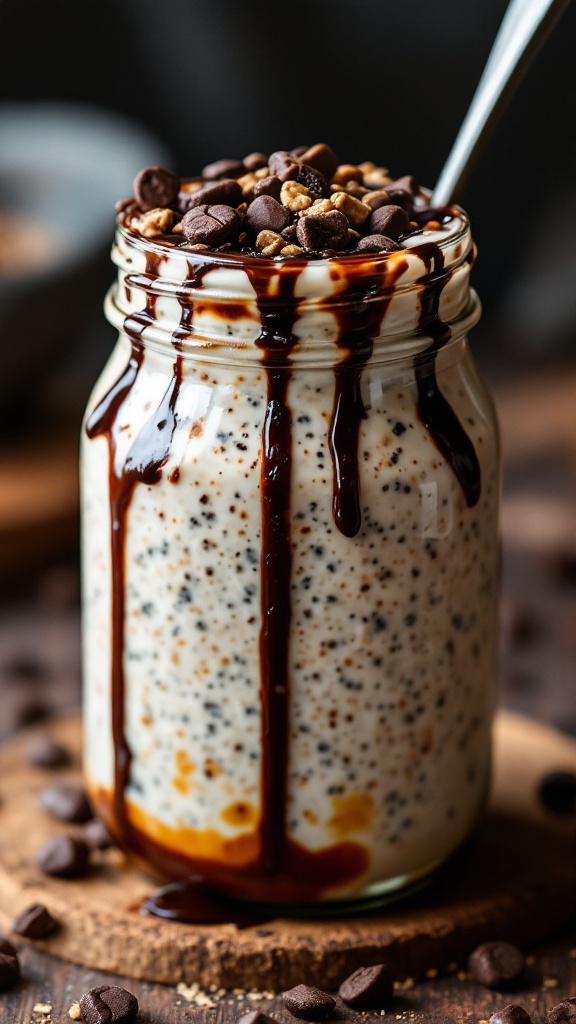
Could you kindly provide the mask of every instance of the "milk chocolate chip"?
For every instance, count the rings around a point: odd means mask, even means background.
[[[235,179],[223,179],[204,186],[191,194],[187,204],[189,210],[198,206],[207,205],[218,205],[222,204],[234,207],[238,206],[242,202],[243,198],[242,188]]]
[[[394,205],[385,205],[373,211],[367,223],[369,234],[379,234],[396,241],[403,235],[407,234],[410,230],[410,222],[407,214],[400,206]]]
[[[381,234],[370,234],[360,239],[356,246],[355,252],[387,252],[400,251],[401,247],[391,239]]]
[[[270,230],[280,234],[290,221],[289,211],[280,203],[270,195],[261,195],[251,203],[246,214],[245,226],[256,235],[265,230]]]
[[[328,1018],[335,1008],[336,1002],[330,995],[315,987],[300,984],[289,990],[282,993],[282,1001],[289,1012],[300,1019],[311,1021],[320,1021]]]
[[[184,216],[181,223],[183,233],[189,242],[196,244],[205,244],[213,247],[217,247],[237,237],[239,232],[240,220],[236,211],[229,206],[220,204],[212,206],[196,206],[189,210]]]
[[[364,1010],[386,1008],[393,999],[393,979],[387,968],[382,964],[359,968],[343,981],[339,988],[339,995],[346,1004],[354,1008]]]
[[[130,991],[117,986],[101,985],[93,988],[83,994],[79,1002],[83,1020],[88,1024],[132,1024],[138,1014],[139,1006],[137,999]]]
[[[301,218],[298,222],[296,231],[298,243],[307,251],[316,251],[320,252],[327,249],[342,249],[348,246],[348,223],[345,216],[336,210],[328,212],[316,214],[312,212]]]
[[[468,959],[468,968],[473,980],[487,987],[496,989],[502,987],[519,977],[524,967],[524,957],[522,953],[515,945],[502,941],[489,941],[479,945],[473,950]]]

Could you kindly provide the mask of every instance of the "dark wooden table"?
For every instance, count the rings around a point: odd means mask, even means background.
[[[496,381],[497,403],[501,416],[504,454],[503,555],[500,704],[548,723],[576,738],[576,421],[573,399],[576,377],[573,366],[566,372],[500,389]],[[66,520],[69,543],[61,535],[54,561],[44,558],[39,569],[31,551],[26,571],[0,576],[0,740],[13,736],[18,729],[58,711],[80,705],[80,637],[77,534]],[[23,941],[20,945],[22,979],[14,990],[0,994],[0,1024],[17,1024],[34,1020],[69,1021],[68,1008],[88,988],[105,982],[124,985],[139,998],[142,1022],[171,1022],[191,1020],[231,1024],[243,1013],[256,1008],[270,1010],[280,1022],[295,1024],[278,999],[212,994],[190,1002],[175,989],[93,972],[41,953]],[[520,990],[490,992],[459,973],[433,978],[399,991],[386,1017],[414,1024],[424,1021],[486,1022],[494,1011],[515,1000],[527,1009],[537,1024],[544,1024],[548,1010],[563,997],[576,996],[576,924],[529,953],[530,961]],[[340,1006],[336,1020],[360,1020],[380,1014],[359,1015]],[[44,1003],[53,1007],[50,1016],[33,1011],[35,1005]]]

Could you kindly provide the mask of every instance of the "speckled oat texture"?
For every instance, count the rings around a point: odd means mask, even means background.
[[[426,270],[414,254],[399,282],[361,382],[367,417],[360,422],[359,453],[362,526],[356,537],[346,537],[334,526],[328,429],[334,401],[334,365],[341,357],[329,304],[318,307],[317,296],[339,293],[338,261],[318,261],[305,268],[296,286],[302,305],[294,330],[298,340],[288,392],[292,421],[289,744],[287,830],[291,838],[313,851],[350,839],[367,849],[369,868],[353,885],[354,894],[384,880],[417,877],[445,859],[468,835],[483,807],[489,781],[495,657],[495,610],[498,581],[498,451],[492,404],[472,364],[462,335],[477,318],[468,290],[468,263],[460,263],[441,296],[440,315],[452,325],[452,341],[438,353],[437,382],[474,444],[483,481],[478,504],[468,508],[461,486],[418,415],[412,353],[428,342],[408,338],[418,321],[418,279]],[[194,856],[238,867],[255,856],[260,805],[261,712],[259,659],[262,513],[259,479],[267,380],[255,344],[260,324],[250,280],[235,262],[233,270],[221,265],[201,280],[178,400],[179,420],[159,483],[135,487],[127,517],[125,654],[126,736],[133,758],[126,798],[138,826]],[[113,751],[110,721],[111,571],[107,440],[82,438],[85,764],[92,789],[113,788]],[[169,295],[159,300],[140,372],[115,425],[116,457],[120,462],[165,393],[175,361],[169,334],[180,322],[181,306]],[[145,308],[144,291],[126,284],[126,274],[145,270],[145,257],[126,229],[119,229],[113,251],[120,282],[108,298],[108,315],[120,328],[127,313]],[[89,413],[122,373],[131,349],[122,333],[89,403]],[[469,234],[460,222],[434,234],[450,262],[471,246]],[[240,296],[245,312],[228,319],[211,311],[213,301]],[[176,253],[160,264],[159,276],[173,282],[184,278]]]

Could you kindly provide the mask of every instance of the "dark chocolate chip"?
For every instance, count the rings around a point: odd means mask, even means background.
[[[297,243],[297,227],[296,223],[290,223],[281,233],[282,237],[286,239],[287,243]]]
[[[527,1011],[521,1006],[517,1004],[510,1004],[490,1016],[489,1024],[531,1024],[531,1018]]]
[[[313,199],[327,198],[331,195],[330,186],[327,178],[313,167],[303,163],[298,168],[296,176],[296,181],[307,188]]]
[[[9,940],[3,936],[0,936],[0,952],[4,955],[10,956],[17,957],[17,950]]]
[[[63,784],[47,786],[39,792],[39,799],[43,807],[51,816],[60,820],[72,823],[83,823],[94,817],[85,790],[81,784],[63,783]]]
[[[468,959],[468,968],[473,980],[489,988],[500,988],[519,977],[524,967],[524,957],[521,951],[515,945],[502,941],[489,941],[479,945],[473,950]]]
[[[568,771],[558,770],[547,773],[540,782],[538,789],[538,796],[546,809],[560,815],[566,815],[576,814],[576,773]]]
[[[70,763],[71,759],[69,750],[64,746],[53,739],[47,734],[38,734],[31,742],[27,750],[27,760],[30,765],[34,767],[49,769],[61,767]]]
[[[155,208],[172,206],[178,198],[180,187],[180,179],[170,171],[160,166],[149,166],[141,170],[134,179],[133,188],[134,195],[140,208],[144,212]]]
[[[258,181],[254,186],[253,191],[254,198],[264,195],[270,196],[276,200],[279,200],[282,186],[282,181],[275,175],[270,175]]]
[[[255,199],[248,208],[245,220],[245,226],[257,236],[261,230],[270,230],[280,233],[288,224],[290,220],[289,211],[276,200],[269,195],[262,195]]]
[[[372,966],[360,967],[341,983],[339,990],[339,995],[346,1004],[356,1009],[377,1009],[386,1008],[392,1000],[394,991],[393,984],[393,979],[387,968],[382,964]]]
[[[414,206],[414,200],[412,194],[407,190],[399,188],[394,188],[393,185],[386,184],[385,190],[387,191],[391,199],[392,203],[400,207],[406,212],[409,217],[412,217]]]
[[[549,1024],[576,1024],[576,997],[569,997],[554,1006],[548,1013],[548,1020]]]
[[[329,1017],[335,1008],[336,1002],[330,995],[315,987],[300,984],[289,990],[282,993],[282,999],[284,1006],[295,1016],[306,1021],[320,1021]]]
[[[203,205],[218,205],[222,204],[234,207],[238,206],[242,202],[243,198],[242,188],[235,179],[224,179],[219,181],[207,184],[200,189],[190,195],[187,208],[190,209]]]
[[[357,244],[355,251],[360,252],[386,252],[401,251],[401,247],[391,239],[381,234],[370,234],[360,239]]]
[[[399,206],[395,205],[385,205],[373,211],[368,220],[367,224],[368,234],[379,234],[396,241],[402,236],[406,234],[410,231],[410,223],[409,218],[405,211]]]
[[[132,993],[121,987],[106,985],[101,985],[93,988],[82,995],[79,1002],[83,1020],[88,1024],[131,1024],[136,1018],[139,1008],[138,1001]]]
[[[19,962],[16,956],[0,953],[0,991],[4,991],[14,986],[20,978],[20,971]]]
[[[222,205],[209,206],[198,206],[191,209],[185,214],[182,220],[182,231],[189,242],[196,244],[204,244],[214,247],[220,246],[238,236],[240,225],[240,219],[235,210],[228,206]]]
[[[269,156],[268,165],[271,174],[279,177],[282,182],[295,179],[298,172],[299,166],[293,155],[287,151],[276,151]]]
[[[244,158],[243,163],[246,172],[254,172],[267,166],[268,164],[268,157],[264,154],[257,152],[255,152],[248,155]]]
[[[101,850],[111,848],[114,844],[113,840],[105,826],[100,819],[95,818],[84,825],[81,830],[81,835],[90,850],[98,849]]]
[[[418,195],[420,192],[420,187],[418,182],[414,176],[410,175],[405,175],[395,180],[385,187],[396,191],[401,190],[409,193],[413,195]]]
[[[246,170],[244,163],[240,161],[228,159],[221,159],[205,166],[202,172],[202,176],[205,180],[214,181],[225,178],[230,179],[235,179],[245,174]]]
[[[275,1020],[261,1010],[257,1010],[246,1013],[237,1020],[236,1024],[278,1024]]]
[[[298,242],[306,251],[322,251],[328,249],[342,249],[347,247],[349,239],[348,232],[348,221],[339,211],[334,210],[325,213],[309,214],[300,218],[297,225],[297,236]]]
[[[79,878],[87,873],[89,862],[89,848],[84,840],[73,836],[63,834],[52,837],[45,842],[38,850],[36,854],[36,864],[44,873],[54,877],[67,878]]]
[[[298,154],[303,164],[308,165],[318,171],[329,181],[336,172],[338,165],[338,161],[332,149],[326,144],[319,143]]]
[[[33,940],[46,938],[55,932],[59,929],[59,924],[53,917],[45,906],[39,903],[31,905],[22,912],[14,921],[11,929],[14,933]]]

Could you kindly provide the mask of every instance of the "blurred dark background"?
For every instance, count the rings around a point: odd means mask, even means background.
[[[103,206],[95,204],[97,182],[73,169],[74,180],[95,212],[89,259],[78,256],[66,272],[5,319],[0,289],[1,352],[11,386],[0,390],[0,584],[3,602],[0,620],[0,683],[4,680],[4,733],[44,713],[43,706],[75,701],[78,691],[78,585],[77,434],[87,396],[113,344],[115,334],[102,315],[103,294],[115,275],[108,256],[114,228],[113,199],[131,193],[132,179],[144,163],[164,162],[180,176],[191,176],[212,160],[324,141],[346,162],[374,159],[398,176],[412,172],[425,186],[434,186],[475,90],[507,5],[505,0],[290,0],[166,0],[102,0],[88,9],[69,0],[0,0],[0,163],[8,158],[2,143],[3,109],[53,117],[70,105],[87,131],[92,119],[112,118],[109,149],[100,144],[100,130],[77,146],[94,165],[116,163],[120,181]],[[475,358],[495,392],[503,427],[505,466],[502,701],[576,732],[574,693],[576,653],[576,254],[576,61],[576,5],[570,4],[505,109],[459,198],[470,214],[479,254],[472,277],[483,304],[483,318],[471,337]],[[42,177],[47,146],[40,132],[28,130],[29,160]],[[79,219],[72,203],[63,201],[60,218],[71,231]],[[139,143],[124,152],[119,137]]]

